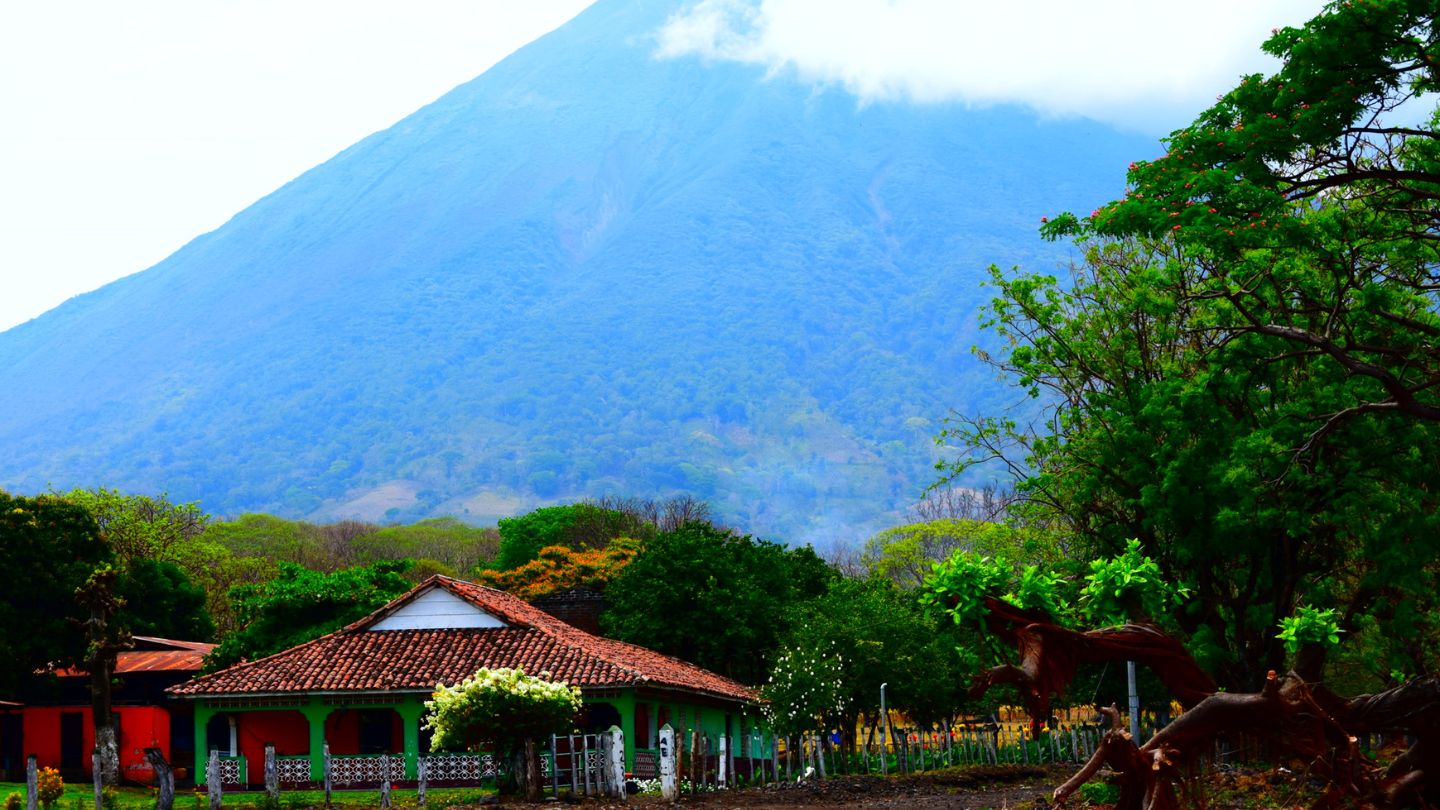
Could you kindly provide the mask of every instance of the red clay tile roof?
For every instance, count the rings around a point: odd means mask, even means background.
[[[205,643],[136,636],[134,649],[118,653],[115,674],[160,671],[195,672],[201,669],[203,658],[217,645]],[[54,675],[61,677],[88,676],[87,672],[80,668],[63,668],[55,670]]]
[[[436,575],[366,618],[326,636],[254,662],[245,663],[169,688],[171,694],[188,697],[319,692],[428,691],[438,683],[456,683],[483,667],[517,667],[532,675],[545,672],[582,690],[643,685],[683,690],[731,700],[754,701],[755,692],[742,684],[683,661],[638,646],[588,634],[504,592]],[[430,587],[440,587],[507,623],[507,628],[430,629],[371,631],[367,629]]]

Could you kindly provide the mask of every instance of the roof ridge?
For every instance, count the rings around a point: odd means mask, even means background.
[[[440,580],[460,587],[451,591],[480,607],[494,609],[491,605],[478,604],[462,591],[471,589],[494,594],[504,600],[510,601],[532,615],[522,618],[529,627],[558,640],[569,641],[588,638],[608,642],[615,642],[615,640],[586,632],[526,602],[513,594],[498,589],[472,582],[436,575]],[[646,682],[650,680],[641,670],[622,661],[614,660],[613,656],[601,654],[593,649],[588,649],[589,654],[628,675],[637,683]]]

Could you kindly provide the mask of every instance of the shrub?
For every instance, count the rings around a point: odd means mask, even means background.
[[[495,670],[481,669],[473,676],[452,687],[439,686],[425,705],[429,711],[425,724],[433,731],[432,746],[437,750],[457,750],[488,742],[498,743],[510,750],[527,738],[535,738],[568,731],[581,707],[580,691],[562,682],[550,682],[548,673],[542,672],[540,677],[527,676],[522,670],[500,668]]]
[[[37,797],[42,805],[49,810],[55,801],[59,799],[64,793],[64,783],[58,770],[50,767],[41,767],[37,773]]]
[[[20,810],[24,802],[20,793],[16,792],[11,792],[6,797],[4,803],[4,810]]]

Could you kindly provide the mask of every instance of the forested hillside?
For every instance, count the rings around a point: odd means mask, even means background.
[[[1153,141],[1082,121],[1043,121],[1017,109],[879,103],[861,106],[850,94],[742,65],[656,57],[654,36],[673,3],[603,0],[570,23],[399,123],[315,168],[160,263],[0,335],[0,486],[18,492],[97,485],[168,494],[226,516],[252,510],[315,519],[411,520],[441,514],[481,523],[548,503],[615,494],[659,496],[682,491],[714,504],[723,519],[761,535],[801,541],[838,533],[857,538],[892,522],[933,477],[934,434],[951,407],[993,412],[1011,397],[971,355],[984,270],[993,261],[1052,271],[1068,252],[1035,236],[1041,214],[1089,207],[1120,192],[1127,161],[1157,151]]]

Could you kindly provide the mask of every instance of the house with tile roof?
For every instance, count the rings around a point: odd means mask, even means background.
[[[142,749],[155,746],[172,762],[188,763],[194,755],[194,726],[190,704],[168,699],[164,689],[194,677],[214,644],[143,636],[135,636],[132,648],[118,653],[115,672],[118,683],[112,694],[112,705],[117,719],[122,776],[132,781],[149,782],[154,776]],[[59,768],[66,779],[89,778],[94,740],[88,672],[77,668],[60,668],[25,691],[22,702],[0,703],[0,778],[23,779],[25,755],[36,754],[38,766]]]
[[[428,732],[421,728],[424,706],[437,684],[453,684],[484,668],[518,668],[580,687],[586,709],[581,731],[596,731],[619,725],[625,735],[627,769],[642,775],[654,765],[648,756],[664,724],[742,739],[753,738],[759,718],[755,691],[741,683],[642,647],[590,634],[502,591],[435,575],[369,616],[331,634],[259,660],[245,663],[169,688],[170,696],[193,702],[196,746],[196,773],[202,773],[207,750],[222,754],[222,781],[255,784],[263,780],[263,748],[274,744],[283,782],[318,781],[325,744],[335,758],[395,753],[403,757],[405,778],[415,779],[417,758],[429,753]]]

